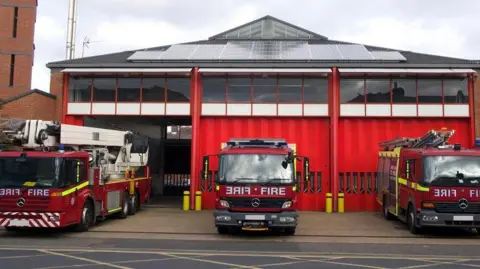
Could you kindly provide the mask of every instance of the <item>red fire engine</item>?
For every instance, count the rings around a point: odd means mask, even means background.
[[[425,227],[455,227],[476,228],[480,227],[480,151],[473,149],[464,149],[458,144],[452,145],[448,143],[449,138],[454,134],[454,130],[443,129],[439,131],[431,130],[422,137],[418,138],[400,138],[380,143],[382,149],[379,153],[378,164],[378,193],[377,200],[383,209],[383,214],[386,219],[391,219],[395,217],[407,224],[410,232],[414,234],[418,233]]]
[[[0,225],[11,231],[21,228],[51,228],[75,226],[77,231],[86,231],[98,221],[113,215],[123,218],[136,213],[149,198],[151,182],[147,164],[149,149],[148,138],[126,131],[122,131],[61,124],[57,122],[36,120],[26,120],[18,129],[8,135],[10,142],[19,146],[18,150],[0,152]]]
[[[296,164],[297,160],[303,161],[305,174],[308,175],[309,159],[305,157],[296,156],[284,139],[231,139],[221,151],[219,155],[218,173],[216,175],[216,209],[214,213],[215,223],[219,234],[223,234],[233,230],[276,230],[281,231],[294,236],[296,228],[298,216],[296,212],[297,194],[297,187]],[[203,175],[206,179],[209,168],[209,156],[204,156]],[[305,182],[309,179],[306,175]]]

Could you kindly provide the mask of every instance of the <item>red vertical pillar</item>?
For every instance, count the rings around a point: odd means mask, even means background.
[[[475,93],[474,89],[474,85],[475,81],[474,80],[475,78],[471,73],[468,77],[468,87],[469,105],[470,125],[470,142],[472,147],[475,147],[476,134],[475,132],[476,128],[475,123],[475,114],[474,103],[475,105],[474,99]]]
[[[192,70],[191,81],[191,106],[192,128],[191,151],[191,157],[190,194],[190,205],[191,209],[195,209],[195,193],[198,189],[199,183],[199,164],[201,157],[199,154],[199,146],[200,124],[201,99],[200,97],[201,95],[199,85],[199,80],[198,67],[196,67]]]
[[[330,156],[331,178],[333,185],[332,191],[333,197],[333,212],[337,212],[338,204],[339,183],[338,178],[339,173],[338,172],[338,126],[340,95],[339,97],[340,89],[340,76],[337,67],[332,67],[332,85],[330,93],[331,94],[330,111],[330,135],[331,145]]]

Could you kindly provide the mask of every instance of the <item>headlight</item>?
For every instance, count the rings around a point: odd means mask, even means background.
[[[292,201],[287,201],[283,203],[282,208],[288,208],[292,206]]]
[[[228,202],[225,200],[220,200],[220,205],[223,207],[229,208],[230,207]]]

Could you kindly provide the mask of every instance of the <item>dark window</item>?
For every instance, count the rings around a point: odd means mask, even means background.
[[[119,78],[118,80],[117,101],[120,102],[139,102],[140,100],[140,91],[141,79],[139,78]]]
[[[167,102],[190,102],[190,78],[168,78],[167,81]]]
[[[390,103],[390,80],[388,79],[367,79],[366,82],[367,103]]]
[[[163,78],[143,78],[142,83],[142,102],[165,102],[165,79]]]
[[[13,31],[12,35],[14,39],[15,38],[17,37],[18,21],[18,11],[19,11],[18,7],[14,7],[13,25]]]
[[[278,81],[278,102],[281,103],[301,103],[302,101],[302,78],[279,78]]]
[[[457,79],[446,79],[443,81],[444,101],[446,103],[468,103],[469,98],[468,93],[468,79],[466,78],[461,78]]]
[[[82,78],[70,77],[69,86],[68,101],[71,102],[90,102],[91,100],[91,92],[92,78]]]
[[[277,78],[275,77],[268,77],[266,78],[254,78],[253,81],[253,102],[260,103],[276,103],[277,101]]]
[[[72,159],[65,159],[65,186],[71,186],[79,183],[86,180],[86,176],[85,165],[82,160]]]
[[[228,78],[228,102],[250,102],[251,100],[251,79],[249,78]]]
[[[415,104],[417,100],[416,99],[416,80],[414,79],[392,79],[392,97],[393,103],[411,103]]]
[[[439,79],[418,79],[418,99],[419,103],[442,103],[442,81]]]
[[[15,55],[12,54],[11,56],[10,67],[9,85],[11,88],[14,84],[15,67]]]
[[[365,101],[364,80],[362,79],[341,79],[341,86],[340,91],[341,99],[341,103],[364,103]]]
[[[94,78],[93,83],[93,101],[96,102],[115,102],[116,84],[116,79],[114,78]]]
[[[202,85],[203,83],[202,92],[202,102],[218,102],[225,103],[226,101],[226,78],[203,78]]]
[[[304,98],[304,103],[328,103],[328,81],[327,79],[319,78],[304,78],[303,84]]]

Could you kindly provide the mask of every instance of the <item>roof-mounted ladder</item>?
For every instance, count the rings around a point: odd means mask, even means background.
[[[278,148],[287,147],[288,145],[285,139],[230,139],[227,143],[227,147],[249,147]]]
[[[393,140],[390,140],[379,143],[380,146],[387,149],[390,149],[398,147],[414,148],[435,147],[444,146],[448,145],[448,141],[450,137],[454,135],[455,130],[447,130],[445,127],[440,130],[431,130],[427,132],[424,136],[417,138],[411,138],[405,137],[401,138],[397,138]]]

